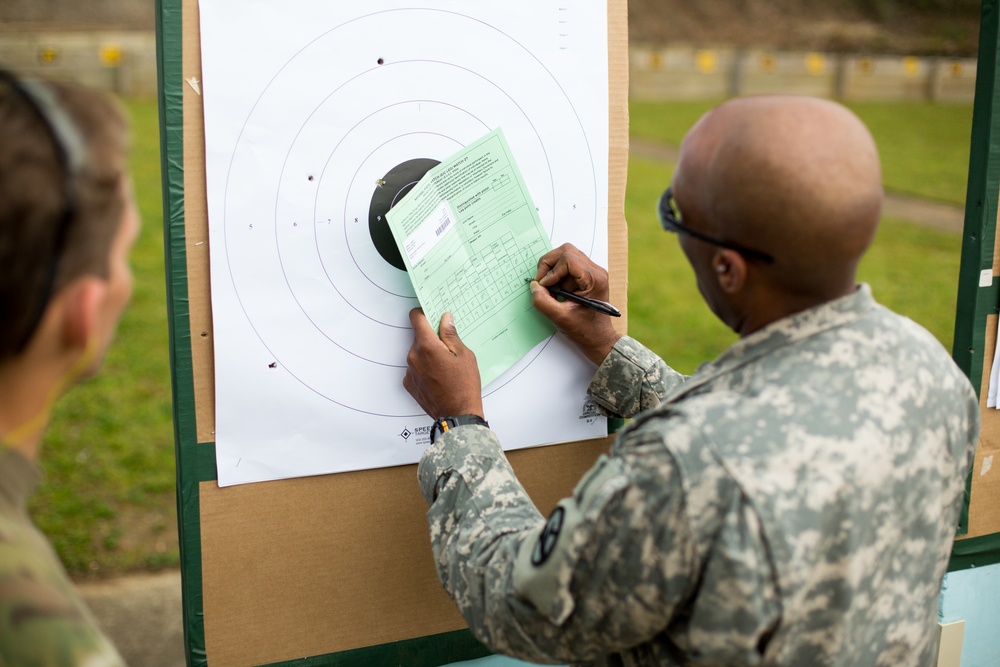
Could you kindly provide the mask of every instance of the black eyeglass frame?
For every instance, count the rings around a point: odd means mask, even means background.
[[[672,193],[672,186],[668,186],[661,196],[657,205],[659,219],[663,229],[668,232],[686,234],[692,237],[714,245],[732,250],[749,259],[753,259],[770,264],[775,261],[773,256],[765,252],[750,248],[741,244],[720,239],[698,231],[684,224],[681,219],[680,212]]]
[[[28,326],[21,335],[16,348],[17,353],[23,351],[38,327],[53,293],[59,266],[65,247],[69,229],[76,212],[77,200],[75,177],[82,163],[83,143],[72,121],[66,112],[60,108],[53,92],[41,82],[22,80],[8,70],[0,69],[0,83],[6,83],[15,94],[20,97],[42,122],[52,140],[63,175],[63,205],[58,217],[46,276],[43,289],[37,300],[34,312]]]

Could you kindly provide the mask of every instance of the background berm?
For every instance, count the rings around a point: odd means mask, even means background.
[[[862,52],[913,55],[975,56],[977,45],[980,1],[974,0],[697,0],[630,0],[629,5],[630,41],[639,44],[685,44],[845,52]],[[0,4],[0,31],[44,29],[82,30],[115,29],[153,30],[154,0],[3,0]]]

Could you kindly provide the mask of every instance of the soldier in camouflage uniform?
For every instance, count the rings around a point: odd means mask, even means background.
[[[882,200],[878,155],[868,131],[854,115],[835,103],[805,98],[763,97],[729,101],[705,115],[685,138],[674,181],[660,203],[661,222],[678,236],[706,303],[741,339],[718,358],[684,378],[638,342],[615,333],[606,317],[552,297],[541,287],[555,284],[598,299],[608,298],[608,274],[569,245],[540,259],[533,303],[599,367],[588,391],[608,414],[634,418],[618,436],[609,455],[601,458],[545,521],[528,498],[487,425],[458,425],[438,436],[419,463],[419,483],[428,502],[431,543],[440,579],[477,636],[492,649],[527,660],[605,665],[931,665],[937,604],[979,430],[978,402],[970,384],[930,333],[875,303],[869,288],[855,283],[855,267],[874,235]],[[461,343],[450,316],[443,317],[439,339],[419,311],[411,313],[415,334],[404,385],[431,416],[484,415],[474,354]]]
[[[127,124],[119,106],[106,97],[79,87],[22,80],[0,70],[0,360],[0,666],[117,667],[125,663],[99,627],[74,588],[52,547],[31,521],[26,511],[26,500],[41,478],[38,462],[40,440],[55,400],[65,388],[96,371],[130,294],[132,281],[127,257],[140,225],[126,172]]]

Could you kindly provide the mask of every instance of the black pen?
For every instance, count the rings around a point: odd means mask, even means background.
[[[601,313],[614,317],[621,317],[621,313],[616,307],[609,303],[599,300],[580,296],[557,287],[546,287],[550,294],[554,296],[559,296]],[[529,283],[534,279],[525,277],[525,281]]]

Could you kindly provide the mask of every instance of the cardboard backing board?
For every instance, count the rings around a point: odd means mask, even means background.
[[[210,290],[203,117],[200,90],[200,41],[197,0],[158,0],[157,21],[164,207],[175,419],[185,636],[188,665],[358,665],[381,664],[434,665],[486,655],[438,583],[431,559],[423,499],[417,486],[415,465],[221,488],[215,483],[213,333]],[[627,235],[624,204],[628,151],[627,3],[623,0],[609,0],[610,129],[609,182],[609,261],[613,303],[626,305]],[[509,459],[540,510],[546,514],[609,445],[611,438],[512,452]],[[624,333],[628,317],[615,324]]]
[[[953,356],[977,387],[979,393],[982,428],[977,454],[967,485],[966,505],[948,569],[955,570],[1000,562],[1000,467],[1000,410],[985,408],[992,363],[997,343],[998,314],[1000,307],[1000,249],[997,242],[998,195],[1000,191],[1000,92],[997,63],[1000,34],[1000,14],[995,0],[983,2],[965,220]]]
[[[986,408],[986,397],[989,386],[991,363],[997,342],[998,316],[990,315],[986,320],[983,373],[980,394],[982,425],[980,440],[972,472],[972,493],[970,499],[968,517],[968,534],[961,539],[970,539],[1000,532],[1000,410],[993,408]]]

